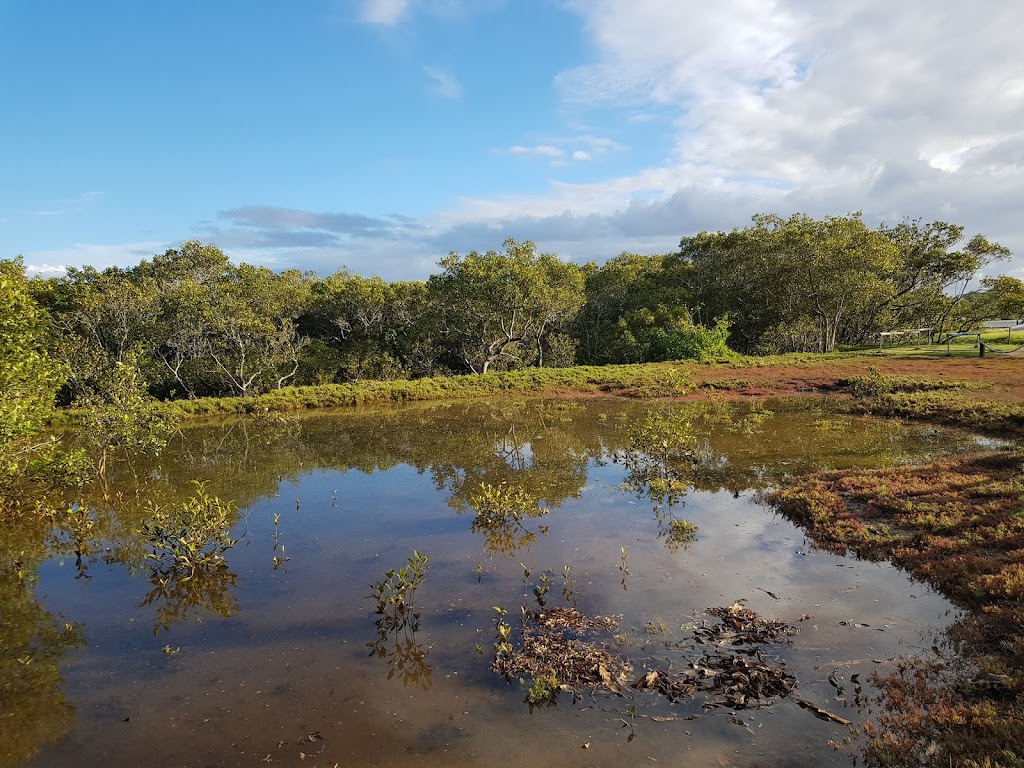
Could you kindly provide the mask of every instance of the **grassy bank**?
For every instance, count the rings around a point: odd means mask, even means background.
[[[767,497],[783,514],[804,527],[817,546],[836,552],[852,551],[862,558],[890,561],[930,585],[967,612],[950,630],[951,646],[934,660],[904,659],[893,672],[875,677],[884,694],[875,720],[865,727],[869,765],[1024,766],[1024,452],[1007,451],[950,458],[923,466],[867,471],[826,472],[810,475]]]
[[[689,362],[556,368],[533,368],[521,371],[404,380],[374,381],[286,388],[251,397],[202,398],[169,402],[163,406],[181,418],[297,410],[467,398],[483,398],[513,394],[563,396],[606,396],[644,398],[698,396],[703,391],[717,391],[740,397],[779,395],[851,393],[850,383],[855,377],[870,375],[875,368],[881,375],[934,381],[948,406],[952,422],[965,417],[969,409],[955,406],[956,401],[973,403],[976,410],[991,402],[993,415],[997,405],[1024,406],[1024,358],[988,359],[879,355],[869,352],[823,354],[799,354],[764,357],[735,356],[711,362]],[[883,416],[916,417],[915,408],[906,398],[892,398],[891,402],[874,404]],[[1017,411],[1011,410],[1003,417],[972,417],[964,426],[977,427],[987,421],[997,428],[1016,425]],[[926,400],[920,399],[917,408],[922,418],[937,418],[939,405],[925,406]],[[911,393],[901,390],[893,394],[928,394],[929,387]],[[960,381],[966,385],[950,388],[941,382]]]

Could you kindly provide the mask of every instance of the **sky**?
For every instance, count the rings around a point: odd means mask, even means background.
[[[581,262],[604,260],[621,252],[668,253],[687,235],[746,226],[755,213],[837,215],[860,211],[871,227],[908,218],[956,223],[1008,246],[1015,256],[987,270],[1024,278],[1024,4],[1018,0],[824,0],[200,0],[155,3],[133,0],[0,0],[0,259],[22,255],[29,273],[53,276],[68,266],[129,266],[193,238],[220,246],[234,261],[328,274],[342,268],[391,280],[426,278],[447,253],[498,249],[507,237],[537,242],[539,250]]]

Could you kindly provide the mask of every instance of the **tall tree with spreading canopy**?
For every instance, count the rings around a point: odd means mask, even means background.
[[[512,369],[542,362],[545,340],[570,322],[584,303],[583,273],[578,265],[562,261],[554,254],[537,254],[535,244],[529,241],[520,243],[510,238],[504,243],[502,252],[470,253],[463,257],[454,252],[440,262],[443,271],[428,280],[428,293],[442,342],[465,369],[475,373],[485,373],[495,368]]]

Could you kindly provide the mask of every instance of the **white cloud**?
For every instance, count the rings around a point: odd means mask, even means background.
[[[1019,30],[1024,28],[1024,5],[1014,0],[990,0],[983,8],[950,0],[863,0],[854,4],[823,4],[805,0],[722,0],[712,5],[694,0],[564,0],[579,17],[594,56],[553,79],[574,128],[553,132],[546,115],[522,143],[494,152],[544,160],[547,167],[572,167],[572,162],[627,161],[626,146],[642,147],[652,134],[669,135],[669,148],[643,166],[584,185],[552,180],[528,195],[463,198],[419,221],[365,221],[358,215],[241,209],[250,222],[232,232],[243,255],[277,254],[283,264],[303,263],[331,272],[344,262],[356,270],[398,277],[425,276],[446,251],[494,248],[508,235],[535,240],[542,249],[581,260],[606,258],[622,250],[665,252],[674,249],[682,235],[745,225],[755,212],[834,214],[861,210],[870,224],[915,217],[950,220],[1005,244],[1020,254],[1014,263],[999,265],[1000,270],[1024,275],[1024,221],[1018,211],[1024,196],[1024,70],[1019,63]],[[381,1],[364,5],[364,18],[394,24],[412,12],[433,13],[425,3]],[[424,69],[440,88],[445,71]]]
[[[1024,223],[1017,208],[1024,195],[1024,71],[1019,63],[1019,30],[1024,27],[1024,5],[1012,0],[994,0],[983,8],[956,2],[865,0],[856,4],[823,5],[804,0],[724,0],[714,5],[688,0],[569,0],[568,7],[579,15],[597,54],[594,60],[559,74],[554,83],[575,114],[618,112],[625,138],[639,115],[671,116],[675,141],[663,162],[585,186],[551,183],[547,191],[528,196],[461,200],[441,217],[453,227],[486,223],[559,221],[598,214],[609,227],[630,227],[658,210],[674,212],[677,237],[706,227],[744,225],[755,212],[827,214],[863,210],[869,222],[895,221],[905,217],[944,218],[999,240],[1019,254],[1015,264],[1024,263]],[[578,149],[596,156],[596,148],[577,142]]]
[[[462,86],[454,74],[444,69],[436,67],[426,66],[423,69],[426,74],[433,82],[431,90],[435,94],[445,98],[460,98],[463,94]]]
[[[67,267],[62,265],[38,264],[30,264],[25,266],[25,272],[29,275],[35,275],[52,277],[53,276],[61,276],[67,273]]]
[[[174,245],[165,241],[145,241],[119,244],[92,244],[80,243],[66,248],[23,253],[26,272],[32,274],[62,274],[69,267],[79,267],[90,265],[101,269],[110,266],[128,267],[136,265],[143,259],[165,251]]]
[[[588,135],[577,136],[548,138],[548,143],[530,146],[516,145],[502,151],[509,154],[524,156],[536,156],[560,159],[567,155],[578,161],[592,159],[596,156],[605,155],[611,152],[625,150],[624,146],[608,138]],[[570,150],[565,147],[575,146],[585,146],[588,149],[574,149]],[[563,162],[557,165],[568,165]]]
[[[510,147],[506,152],[510,154],[524,156],[534,156],[554,158],[560,158],[565,154],[563,150],[555,146],[549,145],[525,146],[518,145]]]
[[[409,8],[409,0],[364,0],[361,18],[366,23],[384,26],[392,26],[400,22]]]

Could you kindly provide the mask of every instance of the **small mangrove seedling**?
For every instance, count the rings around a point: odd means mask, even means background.
[[[622,727],[628,727],[630,732],[627,738],[627,743],[631,742],[635,737],[634,722],[637,716],[635,705],[631,705],[626,713],[629,718],[629,720],[622,718],[620,722],[624,723]]]
[[[536,708],[557,706],[557,697],[559,690],[559,683],[555,670],[551,670],[547,673],[538,675],[534,677],[526,693],[524,700],[529,706],[531,712]]]
[[[423,583],[428,565],[428,557],[414,550],[406,565],[397,570],[391,569],[384,573],[385,578],[371,585],[372,593],[366,597],[376,601],[376,612],[379,616],[375,623],[378,635],[378,640],[365,644],[370,650],[370,655],[386,659],[391,668],[388,674],[388,680],[400,673],[404,684],[414,683],[425,690],[430,687],[432,669],[426,660],[431,648],[416,641],[416,633],[419,629],[421,614],[415,610],[415,592]]]
[[[624,591],[627,591],[627,579],[626,577],[630,575],[630,572],[627,564],[628,554],[625,547],[620,547],[620,563],[617,567],[623,575],[621,580],[620,585]]]
[[[563,583],[562,596],[565,601],[575,607],[576,601],[577,590],[576,592],[577,581],[570,566],[565,564],[561,573]]]
[[[549,586],[550,578],[546,572],[543,572],[540,576],[537,584],[532,591],[534,596],[537,601],[539,607],[542,608],[546,605],[546,596],[550,588]]]
[[[273,561],[274,571],[280,569],[286,573],[284,567],[284,563],[292,559],[285,555],[286,546],[279,541],[284,532],[279,526],[281,514],[274,512],[274,532],[273,536],[274,542],[273,552],[281,554],[274,554]]]
[[[511,633],[511,626],[506,623],[504,619],[507,614],[507,610],[498,606],[494,606],[494,610],[497,612],[496,625],[496,641],[494,645],[496,660],[503,655],[509,655],[514,651],[510,641]]]

